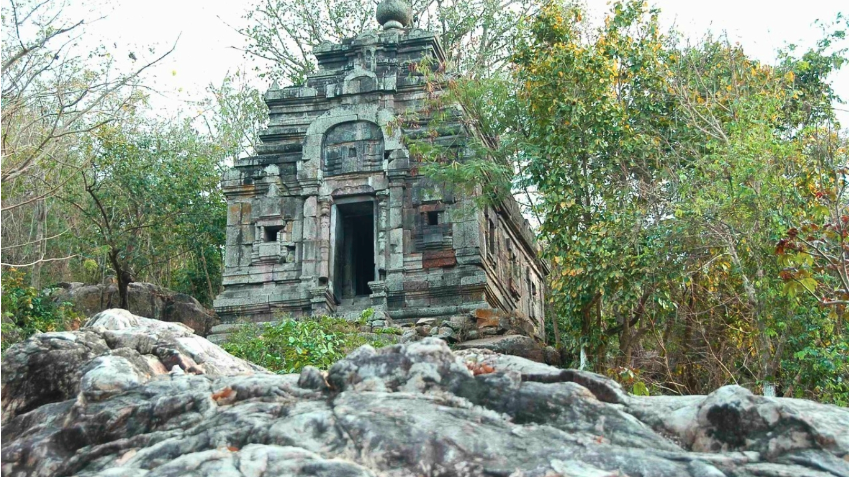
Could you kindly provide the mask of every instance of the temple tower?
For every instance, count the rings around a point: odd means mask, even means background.
[[[269,109],[269,122],[255,156],[238,160],[221,181],[228,205],[224,290],[215,301],[215,308],[225,324],[241,319],[265,322],[283,314],[302,316],[349,313],[372,307],[400,324],[426,317],[445,318],[478,310],[499,310],[526,318],[542,334],[544,264],[537,258],[533,236],[516,203],[509,199],[496,206],[477,206],[471,197],[459,197],[419,173],[417,163],[405,145],[410,138],[424,138],[452,149],[461,158],[472,152],[466,146],[470,132],[458,121],[441,124],[435,133],[429,128],[427,83],[416,67],[429,57],[428,65],[442,64],[446,57],[435,35],[412,27],[409,7],[399,0],[389,0],[377,6],[378,30],[366,31],[339,44],[324,43],[314,50],[319,67],[302,85],[270,89],[264,97]]]

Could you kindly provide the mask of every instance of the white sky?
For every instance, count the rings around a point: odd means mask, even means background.
[[[108,15],[106,19],[89,26],[90,41],[100,39],[110,46],[114,43],[118,44],[117,52],[125,57],[130,50],[142,59],[150,56],[145,47],[155,45],[160,52],[166,50],[179,36],[176,51],[150,72],[155,88],[163,95],[152,103],[167,116],[182,101],[199,98],[209,83],[220,83],[227,72],[253,65],[235,47],[242,47],[244,39],[231,28],[245,25],[242,18],[254,2],[207,0],[118,0],[109,2],[107,8],[101,12]],[[841,8],[849,15],[849,4],[832,0],[779,1],[747,0],[656,0],[652,3],[662,10],[662,20],[665,26],[673,25],[687,36],[697,38],[709,29],[715,32],[727,32],[732,41],[739,41],[749,54],[762,61],[772,62],[776,49],[788,42],[796,43],[803,47],[812,45],[821,35],[819,28],[813,25],[815,20],[832,21]],[[849,64],[833,80],[838,93],[849,101]],[[586,0],[595,16],[600,16],[608,7],[606,0]],[[843,105],[840,115],[844,128],[849,124],[849,106]],[[257,81],[256,85],[264,89],[268,86]]]

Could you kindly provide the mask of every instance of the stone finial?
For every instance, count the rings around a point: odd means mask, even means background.
[[[376,17],[378,21],[383,27],[386,30],[395,28],[400,29],[410,26],[412,22],[412,11],[410,6],[403,0],[382,0],[377,7],[376,12]]]

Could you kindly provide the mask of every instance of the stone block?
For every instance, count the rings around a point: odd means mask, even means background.
[[[241,206],[241,225],[251,225],[252,204],[248,202],[244,202],[240,204]]]
[[[227,224],[241,224],[241,215],[242,209],[240,203],[232,203],[228,205]]]
[[[437,333],[435,337],[442,339],[450,343],[457,342],[457,333],[451,328],[446,326],[444,327],[439,327]]]
[[[430,285],[427,281],[405,281],[404,284],[404,291],[418,291],[427,290]]]
[[[544,362],[549,365],[556,366],[560,366],[562,362],[561,356],[559,352],[554,347],[550,346],[546,346],[543,351]]]
[[[461,277],[460,282],[461,286],[474,285],[482,285],[486,284],[486,273],[477,273],[470,276]]]
[[[403,212],[402,208],[398,206],[394,206],[390,205],[389,214],[389,223],[388,225],[390,229],[394,229],[402,227]]]
[[[474,319],[467,315],[456,315],[450,317],[448,321],[448,326],[450,326],[456,330],[459,330],[473,327],[476,324]]]
[[[304,217],[317,217],[317,198],[314,196],[309,196],[304,202]]]
[[[422,268],[427,269],[441,267],[452,267],[457,263],[454,251],[453,249],[449,250],[435,251],[424,251],[422,254]]]
[[[501,324],[501,319],[505,316],[504,313],[499,310],[488,308],[479,308],[474,310],[473,315],[476,320],[476,326],[478,329],[491,327],[498,328]]]
[[[505,335],[507,336],[490,337],[467,341],[457,345],[457,349],[470,349],[474,348],[487,349],[498,353],[518,356],[538,362],[544,362],[544,358],[543,347],[533,339],[522,335]]]
[[[415,329],[406,329],[401,336],[399,342],[403,344],[403,343],[407,343],[420,340],[423,335],[419,335]]]

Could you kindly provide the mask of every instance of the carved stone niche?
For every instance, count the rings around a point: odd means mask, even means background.
[[[376,172],[382,170],[384,151],[384,140],[382,132],[379,126],[371,122],[362,121],[337,124],[326,132],[322,149],[322,163],[325,176],[330,176],[361,172]]]
[[[256,264],[265,263],[272,264],[295,263],[295,244],[292,240],[292,233],[293,221],[278,220],[264,220],[256,223],[255,240],[252,246],[252,263]]]

